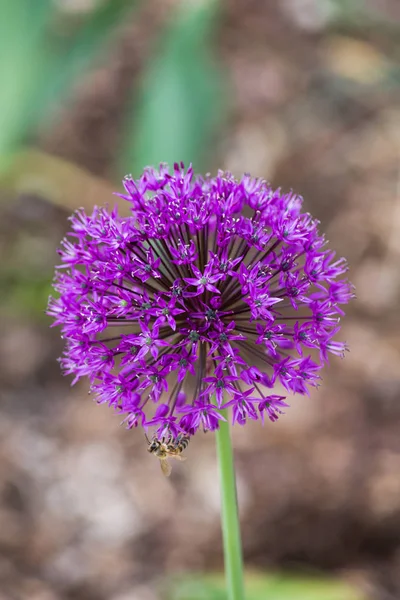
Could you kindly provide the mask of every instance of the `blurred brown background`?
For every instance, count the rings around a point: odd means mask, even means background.
[[[245,558],[248,568],[299,570],[310,574],[339,573],[356,584],[369,599],[390,600],[400,599],[400,184],[399,36],[400,6],[397,0],[340,2],[316,0],[228,0],[219,4],[207,47],[223,82],[217,115],[207,101],[210,135],[194,159],[196,170],[226,168],[239,176],[246,171],[304,195],[306,208],[318,218],[334,249],[348,258],[357,295],[343,324],[342,335],[352,350],[343,361],[333,358],[320,389],[310,397],[292,397],[290,410],[275,424],[252,424],[234,430]],[[170,481],[163,478],[156,461],[147,454],[142,432],[123,430],[113,412],[90,401],[84,383],[71,388],[69,379],[61,376],[56,360],[63,344],[44,312],[58,244],[68,227],[67,216],[76,207],[109,201],[126,171],[140,172],[151,151],[121,153],[131,132],[130,123],[140,113],[140,93],[155,82],[147,74],[158,59],[159,43],[174,24],[182,5],[175,1],[147,0],[115,25],[108,45],[57,101],[50,118],[27,131],[5,161],[0,183],[1,319],[0,354],[1,410],[0,435],[0,600],[155,600],[165,597],[162,580],[173,573],[222,569],[218,483],[212,434],[197,436],[188,449],[188,462],[175,467]],[[56,24],[74,24],[95,10],[96,2],[57,3]],[[1,2],[1,20],[7,22],[11,5]],[[131,167],[118,156],[139,157]],[[182,153],[189,162],[193,139]],[[163,82],[151,91],[161,99]],[[3,50],[0,61],[12,60]],[[154,135],[144,125],[144,137]],[[165,102],[165,120],[171,107]]]

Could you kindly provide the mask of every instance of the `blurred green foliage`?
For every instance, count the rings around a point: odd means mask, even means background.
[[[359,590],[342,580],[329,577],[315,577],[299,575],[292,575],[288,573],[264,574],[250,572],[246,574],[246,600],[366,600],[366,598]],[[168,600],[226,600],[225,583],[223,574],[215,574],[196,577],[186,577],[175,581],[171,586],[167,595]]]
[[[73,84],[84,68],[88,66],[109,39],[118,23],[136,3],[131,0],[115,0],[100,3],[98,7],[82,19],[83,22],[72,28],[65,27],[65,19],[53,0],[0,0],[0,79],[1,83],[0,102],[0,169],[7,157],[29,139],[40,123],[49,118],[49,110],[57,105],[70,91]]]
[[[179,161],[198,163],[203,158],[222,113],[222,91],[221,74],[209,48],[218,10],[217,0],[199,0],[195,2],[182,2],[172,12],[165,31],[161,33],[157,49],[143,73],[143,84],[139,98],[132,97],[132,109],[125,117],[123,128],[125,133],[124,147],[116,150],[116,162],[122,170],[139,173],[145,165]],[[8,158],[29,142],[39,126],[49,122],[49,116],[70,93],[73,85],[104,48],[118,25],[139,2],[138,0],[105,0],[86,15],[73,19],[62,12],[53,0],[0,0],[0,73],[2,84],[0,96],[0,170],[9,166]]]
[[[137,102],[133,99],[134,112],[130,128],[128,121],[127,134],[121,165],[123,170],[133,170],[137,176],[146,165],[156,165],[162,162],[170,163],[184,161],[186,165],[191,162],[195,165],[195,170],[199,171],[205,166],[205,151],[210,147],[213,134],[221,120],[223,100],[223,77],[210,49],[218,11],[218,6],[216,0],[202,0],[202,1],[182,3],[158,43],[158,51],[149,64],[144,74],[140,96]]]
[[[0,287],[3,291],[1,296],[0,307],[3,316],[11,316],[15,314],[23,315],[23,317],[39,321],[44,319],[48,320],[45,314],[45,308],[49,296],[53,291],[51,286],[49,274],[44,275],[39,272],[22,269],[12,273],[8,270],[4,272],[2,268],[0,271]]]

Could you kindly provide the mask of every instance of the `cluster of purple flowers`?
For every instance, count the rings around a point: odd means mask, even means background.
[[[171,171],[163,164],[158,171],[148,167],[137,181],[128,176],[124,181],[126,194],[121,196],[130,203],[131,216],[121,218],[116,211],[96,207],[90,217],[81,209],[71,217],[72,233],[63,242],[55,282],[58,298],[50,298],[48,312],[61,327],[67,346],[60,361],[66,374],[89,377],[95,397],[123,414],[127,427],[154,427],[158,436],[176,436],[180,431],[192,436],[199,427],[214,431],[222,418],[219,409],[231,406],[233,421],[243,424],[249,419],[276,419],[286,405],[285,396],[272,392],[276,383],[289,392],[308,393],[309,386],[318,386],[320,371],[330,352],[342,357],[346,344],[334,340],[344,305],[353,297],[352,286],[344,277],[348,265],[326,248],[325,237],[318,234],[317,221],[301,210],[301,197],[269,188],[265,181],[245,175],[239,182],[229,173],[221,172],[215,177],[198,178],[180,164]]]

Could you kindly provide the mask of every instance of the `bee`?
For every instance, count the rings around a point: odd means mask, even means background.
[[[160,441],[155,435],[150,442],[146,434],[145,435],[148,445],[147,451],[156,456],[160,461],[161,470],[166,477],[170,476],[172,468],[168,460],[170,457],[180,461],[185,461],[186,457],[182,456],[182,452],[187,448],[190,438],[184,434],[180,434],[174,439],[171,437],[167,439],[163,437]]]

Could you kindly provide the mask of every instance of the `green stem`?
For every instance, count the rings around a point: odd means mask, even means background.
[[[233,452],[230,434],[230,428],[228,420],[220,422],[220,427],[216,432],[217,454],[217,458],[219,465],[221,497],[221,515],[226,579],[228,592],[227,596],[228,600],[244,600],[243,567],[242,551],[237,499],[235,472],[233,458]],[[226,409],[220,412],[227,420],[228,414]]]

